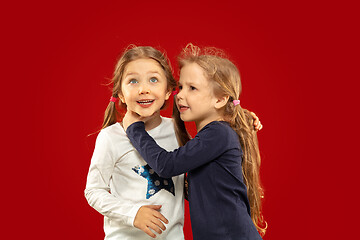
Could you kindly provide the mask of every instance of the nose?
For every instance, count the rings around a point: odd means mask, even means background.
[[[183,91],[179,90],[177,94],[176,95],[177,99],[182,99],[183,97]]]
[[[150,94],[150,88],[146,85],[148,84],[141,84],[139,87],[139,95],[148,94]]]

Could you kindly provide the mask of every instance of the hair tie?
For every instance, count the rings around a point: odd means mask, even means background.
[[[111,96],[110,101],[110,102],[114,102],[114,104],[117,100],[117,97],[115,97]]]
[[[233,102],[234,106],[239,105],[240,105],[240,100],[233,100]]]

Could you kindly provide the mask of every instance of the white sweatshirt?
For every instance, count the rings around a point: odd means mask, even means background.
[[[135,149],[127,137],[125,131],[118,122],[106,128],[101,130],[97,138],[95,147],[88,174],[85,192],[85,196],[90,206],[91,206],[99,212],[104,215],[104,223],[105,239],[113,240],[117,239],[121,240],[134,239],[138,240],[147,239],[153,239],[142,231],[133,226],[133,222],[139,208],[144,205],[162,205],[160,211],[170,222],[165,225],[167,229],[160,235],[158,233],[156,239],[179,240],[184,239],[183,231],[184,217],[184,198],[183,194],[184,182],[184,176],[180,175],[169,179],[160,178],[147,164]],[[160,146],[169,151],[175,150],[178,146],[175,134],[172,119],[162,117],[162,121],[160,125],[148,132]]]

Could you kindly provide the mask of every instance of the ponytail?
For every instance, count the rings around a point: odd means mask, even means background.
[[[105,111],[104,118],[101,129],[103,129],[117,122],[118,113],[116,107],[116,102],[110,101]]]
[[[234,114],[232,119],[229,121],[231,126],[237,133],[239,137],[240,144],[243,150],[242,169],[244,178],[244,182],[247,187],[247,193],[250,205],[251,217],[256,227],[262,236],[266,233],[267,223],[265,222],[261,213],[262,209],[262,205],[261,201],[264,195],[264,194],[260,179],[260,169],[261,161],[258,142],[256,132],[253,126],[253,118],[248,110],[241,108],[241,105],[236,106],[235,107],[231,100],[227,105],[232,109]]]

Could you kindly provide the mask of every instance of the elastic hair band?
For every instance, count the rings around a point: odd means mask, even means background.
[[[117,100],[117,98],[112,96],[111,95],[110,102],[114,102],[114,104]]]
[[[233,100],[233,102],[234,106],[239,105],[240,105],[240,100]]]

